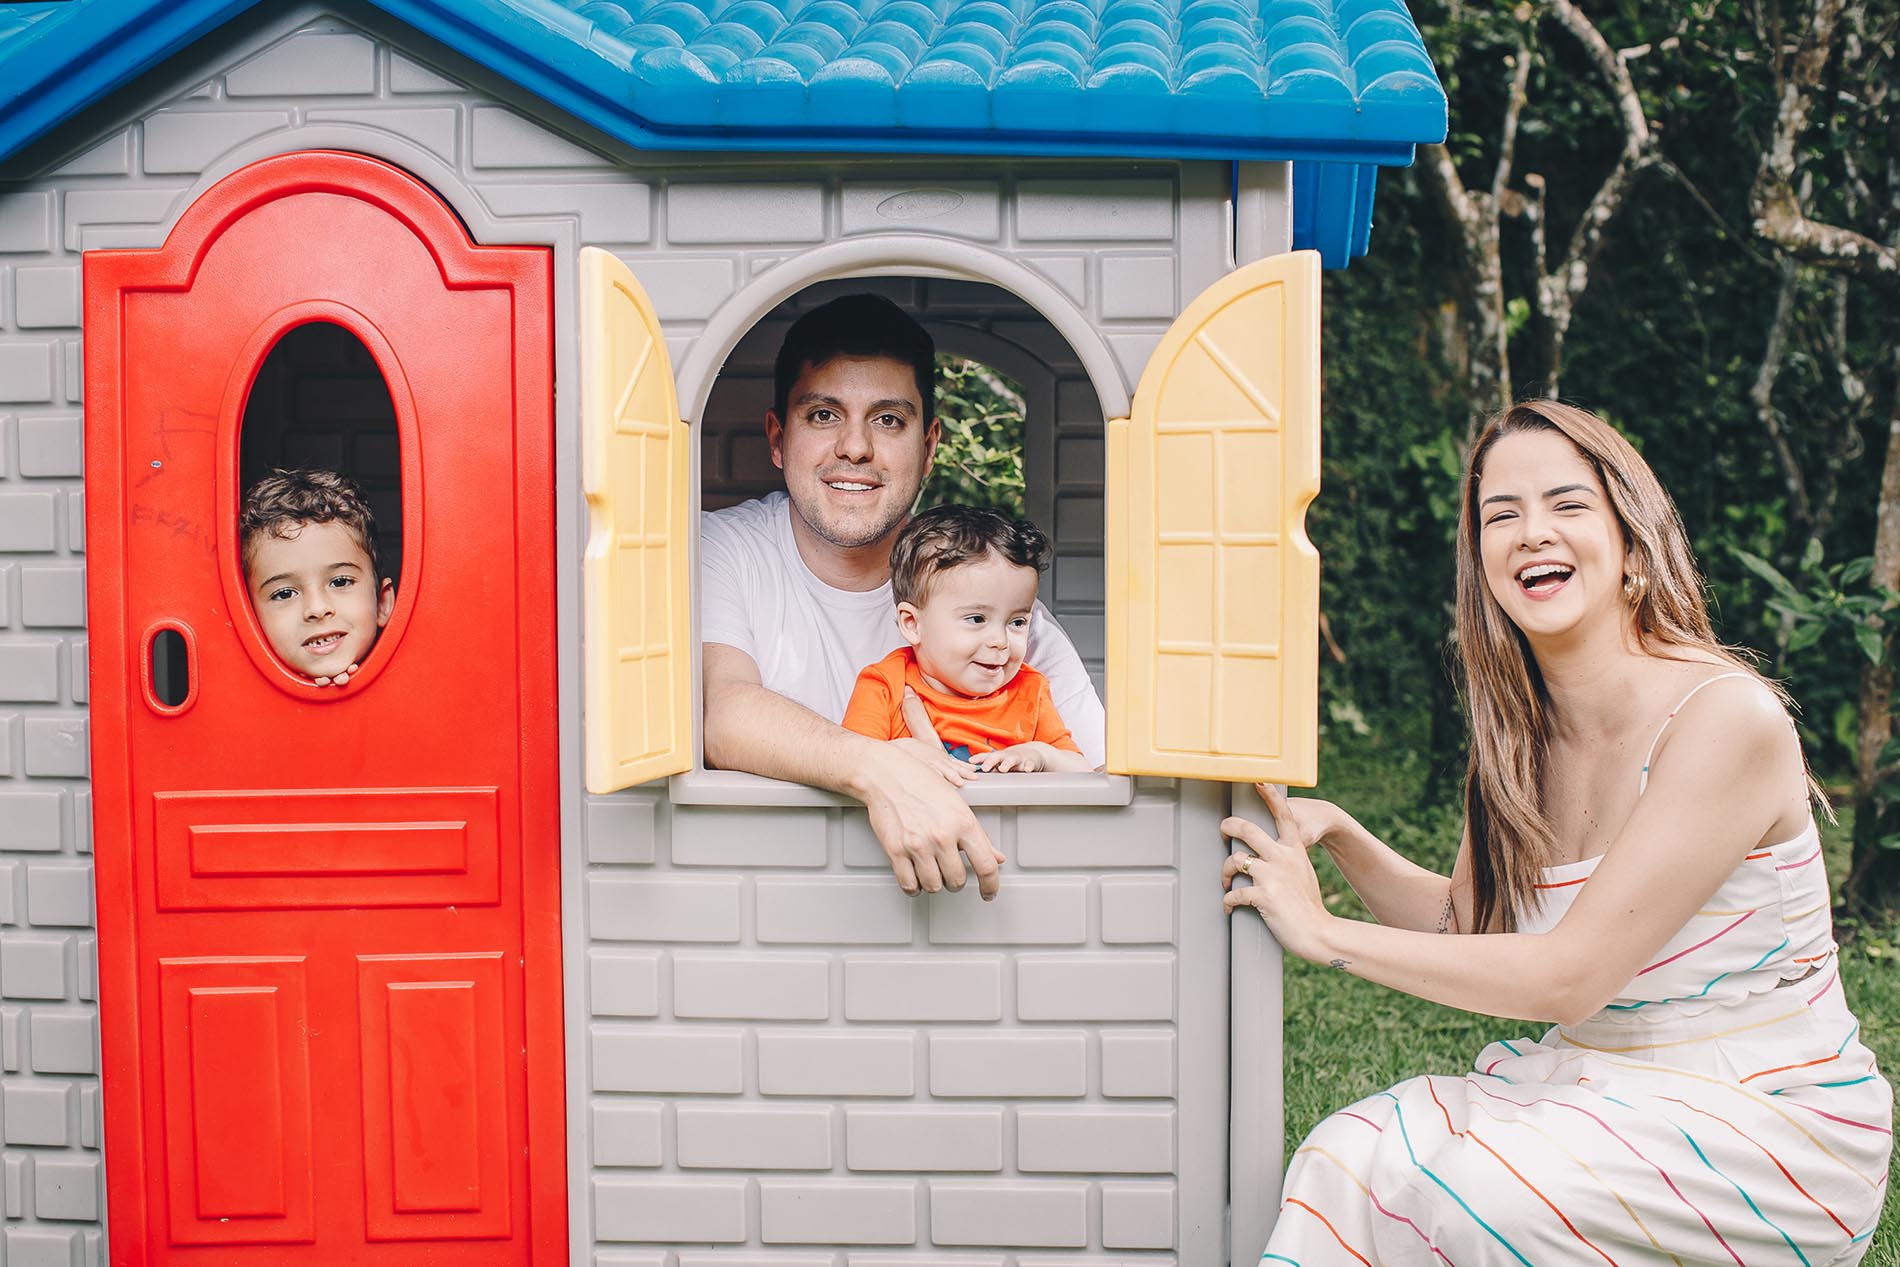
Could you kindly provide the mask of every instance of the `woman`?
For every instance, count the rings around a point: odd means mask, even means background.
[[[1781,693],[1715,640],[1678,514],[1649,467],[1622,437],[1588,412],[1538,400],[1495,417],[1470,452],[1459,529],[1457,632],[1472,725],[1465,836],[1449,880],[1405,861],[1335,805],[1264,791],[1279,837],[1237,818],[1222,827],[1246,847],[1226,862],[1227,907],[1254,906],[1287,951],[1442,1004],[1475,1012],[1556,1022],[1543,1038],[1491,1044],[1466,1077],[1419,1076],[1332,1115],[1297,1150],[1265,1262],[1327,1264],[1850,1264],[1858,1261],[1881,1211],[1891,1144],[1892,1099],[1841,993],[1809,780]],[[1326,912],[1305,846],[1324,845],[1379,924],[1337,918]]]

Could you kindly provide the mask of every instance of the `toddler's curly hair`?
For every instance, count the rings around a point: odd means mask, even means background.
[[[264,536],[287,537],[306,524],[337,522],[348,527],[370,560],[372,574],[380,581],[381,571],[373,512],[355,483],[337,472],[320,469],[276,469],[252,485],[245,495],[239,514],[240,545],[247,571],[257,542]]]
[[[944,571],[977,561],[992,551],[1013,565],[1044,570],[1053,552],[1047,537],[1028,520],[1012,520],[990,509],[943,504],[914,515],[896,537],[891,556],[893,596],[895,602],[918,604],[927,599],[933,580]]]

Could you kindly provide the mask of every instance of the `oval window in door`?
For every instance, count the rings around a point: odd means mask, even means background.
[[[238,450],[237,578],[267,648],[297,680],[317,687],[344,686],[361,675],[394,612],[396,579],[402,575],[404,547],[403,453],[395,399],[376,357],[357,334],[334,321],[310,320],[284,328],[258,366],[243,404]]]

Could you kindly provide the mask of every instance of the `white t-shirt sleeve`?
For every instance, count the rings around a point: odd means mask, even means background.
[[[790,524],[789,499],[781,492],[701,516],[698,574],[701,642],[727,644],[752,658],[763,685],[835,723],[841,720],[859,671],[901,644],[887,585],[871,591],[851,592],[830,589],[815,578],[799,557]]]
[[[723,643],[749,655],[757,664],[759,656],[751,618],[750,586],[746,580],[750,567],[736,528],[715,513],[701,514],[699,565],[700,630],[702,643]]]
[[[1104,708],[1080,655],[1045,606],[1039,600],[1035,605],[1026,662],[1047,676],[1051,695],[1062,721],[1067,725],[1078,747],[1093,766],[1099,767],[1106,761],[1106,728]]]

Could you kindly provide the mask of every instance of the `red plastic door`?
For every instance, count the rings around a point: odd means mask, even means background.
[[[536,248],[477,248],[432,192],[401,171],[359,156],[310,152],[262,161],[203,194],[158,251],[88,253],[85,260],[92,732],[106,1150],[112,1263],[254,1264],[552,1263],[565,1259],[549,252]],[[235,536],[239,431],[252,376],[284,332],[313,319],[343,325],[373,353],[396,405],[403,484],[403,559],[396,611],[347,687],[316,688],[275,661],[245,597]],[[149,647],[159,629],[176,629],[186,644],[190,693],[168,706],[152,681]]]

